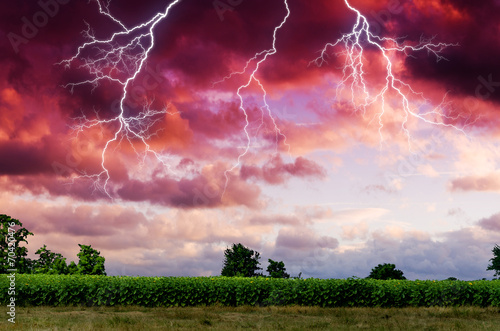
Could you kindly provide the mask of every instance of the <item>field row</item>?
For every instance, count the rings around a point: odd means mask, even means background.
[[[468,305],[485,307],[489,306],[500,307],[500,280],[488,281],[428,281],[378,280],[353,278],[345,279],[277,279],[260,277],[252,278],[222,277],[135,277],[67,275],[40,275],[18,274],[15,283],[15,295],[9,294],[10,281],[5,275],[0,278],[0,301],[5,305],[13,296],[17,306],[25,306],[52,305],[56,306],[77,305],[93,306],[98,305],[179,306],[200,306],[217,304],[227,306],[256,305],[260,306],[281,305],[296,305],[330,307],[400,307],[459,306]]]

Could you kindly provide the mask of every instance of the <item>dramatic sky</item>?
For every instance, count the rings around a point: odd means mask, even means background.
[[[80,244],[90,244],[106,258],[106,271],[112,275],[206,276],[220,274],[225,249],[233,243],[241,243],[261,253],[264,271],[269,258],[284,261],[290,274],[324,278],[365,277],[378,263],[394,263],[410,279],[442,279],[452,276],[462,279],[492,278],[493,272],[485,271],[494,244],[500,242],[500,1],[426,0],[402,1],[351,0],[349,4],[367,18],[357,25],[359,34],[334,44],[356,26],[357,14],[342,0],[288,0],[289,15],[286,0],[180,0],[165,13],[172,0],[114,0],[107,6],[94,0],[3,1],[0,5],[0,212],[21,220],[35,235],[29,239],[29,257],[43,244],[74,261]],[[150,25],[146,23],[159,13],[167,16]],[[362,33],[368,21],[371,37]]]

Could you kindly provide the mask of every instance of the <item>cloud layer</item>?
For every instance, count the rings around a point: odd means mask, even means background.
[[[498,211],[493,209],[500,191],[499,103],[500,91],[498,1],[490,0],[472,4],[460,0],[376,1],[352,1],[352,5],[365,15],[374,33],[382,37],[404,36],[401,42],[408,46],[431,40],[455,44],[442,50],[443,60],[425,51],[402,54],[390,52],[393,73],[404,83],[397,83],[409,96],[408,104],[415,117],[403,112],[403,98],[393,90],[364,108],[365,95],[358,90],[351,94],[352,75],[343,91],[339,88],[347,53],[339,46],[329,48],[320,68],[314,62],[322,48],[353,28],[357,15],[341,1],[289,1],[290,17],[276,35],[276,53],[261,63],[255,79],[248,81],[257,61],[246,62],[260,52],[273,49],[273,31],[287,12],[282,0],[244,1],[223,12],[208,1],[182,1],[172,9],[170,18],[155,26],[155,44],[146,63],[129,87],[121,110],[122,86],[111,81],[71,86],[66,85],[94,78],[83,65],[97,54],[88,49],[69,68],[57,63],[72,57],[87,39],[80,33],[90,27],[96,38],[107,39],[121,27],[98,11],[97,1],[49,1],[0,3],[0,194],[0,210],[22,220],[37,234],[32,245],[46,244],[68,256],[75,256],[76,243],[91,243],[104,252],[114,273],[143,273],[147,266],[151,274],[174,275],[217,274],[225,245],[241,242],[287,263],[292,272],[324,277],[365,276],[376,263],[395,262],[411,277],[445,277],[482,278],[490,248],[499,229]],[[146,0],[111,2],[108,9],[129,28],[165,10],[167,3]],[[377,96],[386,82],[387,59],[374,47],[366,47],[363,56],[367,92]],[[116,132],[125,124],[116,119],[122,110],[127,125],[147,139]],[[131,73],[117,72],[104,63],[101,69],[119,77]],[[147,123],[131,119],[148,117]],[[420,213],[427,211],[430,223]],[[119,69],[131,64],[118,62]]]

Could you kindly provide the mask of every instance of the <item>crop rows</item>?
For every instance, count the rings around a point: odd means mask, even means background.
[[[254,278],[220,277],[135,277],[67,275],[41,275],[19,274],[16,278],[15,300],[17,305],[52,305],[56,306],[75,305],[129,305],[152,306],[200,306],[217,304],[230,306],[249,305],[299,305],[329,307],[375,307],[434,306],[500,306],[500,280],[488,281],[424,281],[378,280],[353,278],[345,279],[278,279],[259,277]],[[7,277],[2,276],[0,280],[0,301],[4,304],[9,302],[8,288],[9,284]]]

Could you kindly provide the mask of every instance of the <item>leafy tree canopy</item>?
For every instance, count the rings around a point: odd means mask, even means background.
[[[491,270],[495,271],[494,277],[499,276],[500,276],[500,246],[497,244],[496,243],[493,249],[492,250],[493,256],[494,257],[489,260],[492,263],[488,265],[487,270]]]
[[[397,267],[393,264],[383,263],[385,264],[380,264],[375,267],[372,269],[370,274],[367,278],[384,280],[393,279],[399,280],[403,280],[407,279],[403,276],[403,272],[395,268]]]
[[[19,244],[24,243],[28,243],[27,239],[28,235],[34,235],[22,226],[24,225],[18,220],[4,214],[0,214],[0,273],[8,273],[7,269],[16,269],[18,273],[29,273],[33,262],[25,256],[27,256],[27,248]]]
[[[244,246],[240,243],[236,244],[233,244],[232,248],[226,249],[224,253],[225,256],[223,268],[221,272],[222,276],[232,277],[236,276],[241,277],[251,277],[260,275],[256,271],[263,269],[259,267],[260,253],[252,250]]]
[[[68,267],[66,263],[66,259],[59,253],[54,253],[47,249],[45,244],[44,246],[37,250],[35,254],[39,255],[38,259],[34,261],[33,268],[33,273],[56,274],[68,274]]]
[[[80,252],[76,255],[79,257],[78,270],[78,274],[91,275],[106,275],[104,264],[105,258],[100,256],[100,252],[92,248],[91,249],[91,245],[85,245],[79,244],[80,248]]]
[[[268,272],[270,277],[275,278],[289,278],[290,276],[286,271],[285,265],[284,262],[280,261],[281,262],[273,261],[272,259],[268,259],[269,264],[267,268],[267,272]]]

